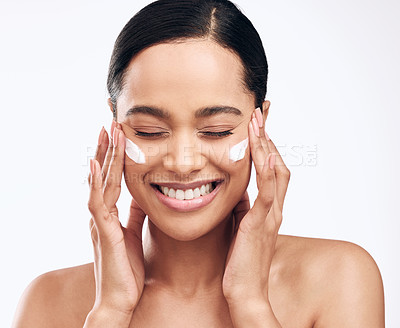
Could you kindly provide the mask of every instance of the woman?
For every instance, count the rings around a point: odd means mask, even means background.
[[[90,226],[95,255],[94,263],[47,273],[37,278],[24,293],[13,327],[332,327],[384,327],[383,289],[379,269],[367,252],[354,244],[338,241],[278,235],[284,201],[290,175],[273,142],[264,131],[270,104],[265,98],[268,67],[262,43],[252,24],[231,2],[224,0],[185,1],[161,0],[146,6],[127,23],[115,43],[108,76],[109,105],[114,117],[109,136],[103,127],[100,133],[95,159],[91,163],[89,209],[92,215]],[[131,213],[126,227],[120,226],[116,204],[120,191],[122,172],[132,197]],[[251,209],[246,191],[249,181],[252,161],[255,166],[259,193]],[[142,226],[146,215],[149,223],[142,243]]]

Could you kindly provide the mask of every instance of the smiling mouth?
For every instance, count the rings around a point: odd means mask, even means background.
[[[224,181],[222,180],[213,181],[196,186],[198,187],[185,189],[183,188],[174,188],[156,184],[151,183],[151,186],[167,197],[179,200],[190,200],[200,198],[209,194],[221,183]]]

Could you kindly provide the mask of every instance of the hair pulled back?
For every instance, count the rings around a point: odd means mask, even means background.
[[[124,86],[124,76],[126,69],[133,57],[146,48],[162,43],[180,42],[190,38],[209,39],[214,41],[223,47],[229,49],[238,55],[241,60],[244,70],[243,83],[247,90],[255,96],[255,107],[261,108],[267,91],[268,64],[260,36],[248,18],[230,0],[158,0],[148,5],[135,14],[123,28],[116,40],[110,62],[107,81],[107,87],[113,106],[113,112],[115,117],[117,100]]]

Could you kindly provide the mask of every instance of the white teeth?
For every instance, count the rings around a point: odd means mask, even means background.
[[[199,188],[195,188],[193,192],[193,197],[195,198],[200,197],[200,189]]]
[[[172,189],[169,189],[168,193],[168,197],[175,198],[175,190],[171,188]]]
[[[179,200],[184,200],[185,194],[183,190],[178,189],[176,192],[175,198]]]
[[[166,195],[167,197],[169,189],[168,187],[162,187],[162,190],[165,196]]]
[[[190,189],[183,190],[179,189],[175,191],[173,188],[169,188],[165,186],[160,186],[160,188],[163,194],[171,198],[175,198],[179,200],[188,200],[209,194],[212,190],[212,185],[213,184],[209,183],[204,185],[203,186],[202,184],[200,188]]]
[[[188,199],[189,200],[194,198],[194,191],[191,189],[189,189],[185,191],[184,194],[185,199]]]

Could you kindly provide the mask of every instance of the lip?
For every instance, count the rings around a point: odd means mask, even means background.
[[[212,192],[206,195],[190,200],[179,200],[166,196],[162,193],[155,187],[151,187],[154,192],[161,203],[173,210],[180,212],[187,212],[196,210],[206,206],[215,198],[224,182],[222,179],[216,186]],[[186,187],[190,185],[187,183]]]

